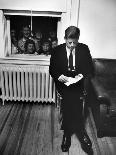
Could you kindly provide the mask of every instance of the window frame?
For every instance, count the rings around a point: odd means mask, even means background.
[[[7,45],[8,47],[6,51],[4,52],[4,56],[7,57],[9,57],[10,59],[10,57],[23,59],[23,57],[20,56],[20,54],[12,54],[11,51],[11,44],[10,29],[10,19],[5,17],[12,16],[27,16],[34,17],[32,16],[41,17],[56,17],[60,19],[61,19],[62,13],[62,12],[46,11],[40,11],[24,10],[10,10],[4,9],[6,10],[3,10],[4,17],[6,18],[7,32],[6,31],[7,35],[8,45]],[[32,59],[34,59],[33,55],[32,58],[29,58],[32,56],[29,56],[25,57],[25,58],[30,59],[34,60]],[[38,58],[41,56],[37,55],[36,54],[36,59],[38,56]],[[32,22],[31,24],[31,30],[32,28]],[[58,26],[58,23],[57,24]]]

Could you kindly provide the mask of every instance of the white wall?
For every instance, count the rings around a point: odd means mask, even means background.
[[[64,37],[65,29],[69,26],[73,25],[77,26],[78,16],[78,10],[79,0],[67,0],[66,6],[67,10],[67,11],[66,13],[62,13],[61,19],[62,20],[58,22],[58,43],[60,44],[64,42]]]
[[[20,10],[29,10],[33,9],[31,10],[44,11],[54,11],[58,10],[56,11],[66,12],[66,0],[0,0],[0,9],[5,9]]]
[[[79,25],[81,31],[80,42],[83,42],[89,45],[91,52],[91,53],[93,57],[102,58],[107,58],[116,59],[116,0],[81,0],[80,5]]]

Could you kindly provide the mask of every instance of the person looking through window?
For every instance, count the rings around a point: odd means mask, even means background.
[[[11,53],[14,54],[18,53],[18,43],[17,38],[16,31],[17,30],[13,29],[11,31]]]
[[[23,26],[22,33],[22,38],[18,40],[18,53],[22,54],[25,53],[25,43],[27,39],[29,39],[31,33],[30,28],[30,27],[26,25],[27,26]]]
[[[58,46],[58,40],[59,39],[55,38],[51,40],[51,45],[52,49]]]
[[[40,52],[40,54],[49,55],[51,54],[51,43],[48,39],[44,39],[42,42],[42,48]]]
[[[26,39],[25,46],[25,50],[24,54],[35,54],[36,50],[35,43],[33,40],[29,39],[27,41]]]
[[[36,48],[36,52],[39,54],[41,49],[42,39],[42,33],[39,29],[38,31],[36,31],[33,39],[35,43]]]
[[[51,41],[53,41],[51,40],[57,38],[57,34],[56,31],[52,30],[49,32],[48,40]]]

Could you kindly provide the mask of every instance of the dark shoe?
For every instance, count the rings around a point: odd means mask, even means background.
[[[68,152],[71,145],[71,136],[68,135],[68,136],[64,134],[63,137],[62,143],[61,146],[62,152]]]
[[[89,154],[92,154],[92,144],[90,139],[86,132],[83,133],[83,134],[79,136],[79,141],[80,139],[81,146],[84,151]]]

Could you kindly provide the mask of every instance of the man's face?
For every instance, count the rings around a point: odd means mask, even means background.
[[[70,50],[72,50],[76,47],[78,43],[78,39],[74,39],[68,38],[69,39],[65,39],[66,45]]]
[[[28,27],[24,27],[23,30],[23,34],[25,38],[28,38],[30,35],[30,29]]]

